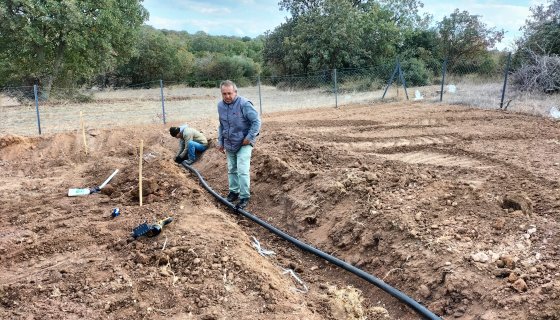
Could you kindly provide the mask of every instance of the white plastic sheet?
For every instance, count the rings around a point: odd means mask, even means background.
[[[558,107],[553,107],[555,106],[551,107],[550,112],[549,112],[551,117],[552,117],[556,119],[560,119],[560,111]]]

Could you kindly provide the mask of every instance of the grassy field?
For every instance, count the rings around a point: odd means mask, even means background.
[[[164,123],[163,110],[165,108],[165,121],[173,123],[216,118],[216,104],[221,97],[218,88],[193,88],[182,86],[172,86],[164,88],[163,107],[160,89],[125,89],[87,92],[92,97],[89,102],[75,102],[59,100],[39,104],[40,124],[42,133],[52,133],[76,130],[80,129],[80,112],[88,129],[105,128],[130,124],[149,124]],[[385,99],[381,100],[384,90],[378,90],[363,92],[346,89],[342,92],[335,95],[331,89],[281,90],[271,86],[239,88],[239,94],[250,99],[260,113],[302,109],[332,107],[353,104],[375,104],[387,101],[407,100],[403,87],[392,86],[387,92]],[[460,104],[486,109],[497,109],[500,105],[502,84],[498,83],[484,83],[472,81],[455,82],[456,92],[449,92],[448,86],[444,86],[443,102],[447,104]],[[0,111],[3,115],[0,121],[0,134],[37,135],[39,126],[35,105],[33,101],[23,104],[5,95],[0,95]],[[508,111],[548,116],[550,108],[560,106],[560,95],[548,95],[521,94],[508,89],[503,105],[509,102]],[[410,103],[420,100],[415,98],[417,94],[422,97],[421,101],[439,103],[441,85],[407,88]]]

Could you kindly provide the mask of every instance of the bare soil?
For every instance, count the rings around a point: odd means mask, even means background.
[[[252,161],[252,196],[248,211],[282,230],[385,281],[445,319],[560,319],[560,123],[549,119],[513,113],[442,105],[399,103],[267,113]],[[0,135],[0,319],[415,319],[421,318],[401,302],[371,284],[297,248],[225,207],[204,190],[195,175],[172,161],[178,143],[167,132],[168,126],[150,124],[86,130],[87,154],[81,133],[67,132],[37,136]],[[211,147],[194,166],[218,194],[227,195],[226,157]],[[169,216],[175,218],[157,237],[130,238],[133,228],[146,221],[150,223]],[[96,187],[116,169],[121,170],[101,193],[78,197],[67,197],[68,188]],[[189,122],[212,139],[216,138],[215,119]],[[142,161],[142,207],[139,198],[139,157]],[[272,255],[259,255],[255,240],[265,249],[276,252]],[[120,207],[121,215],[112,219],[111,209]]]

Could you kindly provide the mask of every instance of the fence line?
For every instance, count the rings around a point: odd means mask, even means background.
[[[491,109],[504,109],[548,116],[560,107],[560,95],[519,92],[507,82],[510,72],[511,53],[503,65],[494,66],[491,70],[480,69],[473,70],[455,65],[448,71],[448,59],[442,61],[439,78],[432,79],[419,68],[407,61],[396,59],[393,66],[373,66],[365,68],[334,69],[304,74],[276,76],[259,76],[249,79],[249,85],[239,86],[238,93],[254,102],[260,113],[308,108],[334,107],[341,108],[350,104],[366,104],[374,102],[400,101],[459,104]],[[209,80],[205,83],[216,83],[213,88],[191,87],[179,82],[165,82],[163,78],[118,89],[98,89],[52,88],[46,100],[40,86],[0,87],[0,111],[3,116],[0,122],[0,135],[7,134],[27,135],[67,131],[75,129],[80,111],[93,120],[88,123],[90,127],[103,128],[133,123],[139,124],[177,122],[217,117],[216,106],[221,97],[218,85],[221,80]],[[31,108],[34,101],[34,113],[30,112]],[[409,98],[408,91],[415,93]]]

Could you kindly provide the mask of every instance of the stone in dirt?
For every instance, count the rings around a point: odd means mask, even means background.
[[[504,267],[505,267],[512,270],[515,269],[516,265],[515,258],[512,256],[508,255],[505,255],[501,256],[499,261],[502,261]]]
[[[471,257],[472,260],[476,262],[485,263],[489,261],[489,259],[488,255],[483,252],[480,252],[473,254]]]
[[[506,194],[503,199],[502,204],[502,208],[506,209],[521,210],[524,214],[531,215],[533,212],[533,204],[531,200],[525,195],[521,194]]]
[[[523,279],[518,279],[518,280],[514,282],[512,286],[516,291],[521,292],[526,292],[528,289],[528,287],[526,283]]]

